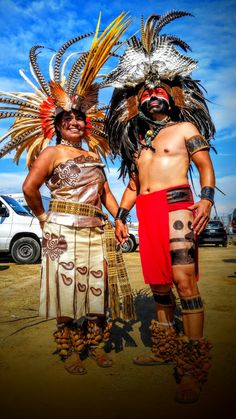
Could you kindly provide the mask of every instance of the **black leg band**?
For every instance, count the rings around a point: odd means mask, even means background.
[[[196,295],[196,296],[181,298],[180,298],[182,310],[182,313],[191,313],[202,312],[203,310],[203,303],[200,295]]]
[[[159,293],[153,292],[153,296],[156,303],[163,306],[174,306],[175,304],[175,299],[174,295],[171,290],[167,293]]]

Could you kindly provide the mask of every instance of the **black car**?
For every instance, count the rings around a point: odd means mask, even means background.
[[[218,220],[210,220],[206,228],[204,230],[198,237],[198,239],[199,245],[204,244],[214,244],[217,246],[221,245],[225,247],[227,247],[227,235],[226,231],[222,222]]]

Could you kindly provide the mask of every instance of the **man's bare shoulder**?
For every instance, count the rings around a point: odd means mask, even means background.
[[[192,124],[194,123],[188,122],[180,122],[182,123],[178,124],[178,128],[182,135],[184,136],[185,140],[187,140],[193,136],[196,135],[200,135],[200,133],[196,126],[196,125]]]

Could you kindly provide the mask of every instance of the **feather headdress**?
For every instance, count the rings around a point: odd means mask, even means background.
[[[152,15],[145,21],[141,20],[140,39],[135,36],[127,41],[128,45],[117,67],[108,74],[101,85],[115,87],[110,104],[110,108],[107,117],[107,130],[112,151],[114,155],[121,154],[123,158],[121,169],[121,176],[129,171],[132,160],[132,155],[137,148],[139,141],[137,129],[137,119],[142,118],[139,111],[139,100],[144,88],[164,87],[170,98],[172,111],[172,119],[192,122],[197,126],[201,134],[210,139],[214,134],[215,128],[210,116],[200,84],[192,79],[190,73],[197,68],[197,62],[179,51],[175,47],[179,47],[186,52],[191,49],[185,42],[176,36],[164,34],[160,36],[160,31],[168,24],[174,20],[186,16],[193,16],[189,13],[180,11],[172,11],[162,15]]]
[[[90,150],[100,153],[104,156],[109,152],[107,137],[104,131],[104,107],[98,107],[98,91],[102,83],[97,82],[98,73],[104,64],[119,48],[118,41],[131,22],[130,18],[123,12],[111,22],[103,32],[99,31],[101,16],[99,17],[95,33],[91,32],[74,38],[64,44],[52,58],[49,67],[50,81],[47,82],[38,65],[37,58],[39,50],[45,47],[37,45],[31,48],[29,56],[31,73],[37,82],[37,86],[20,70],[21,75],[32,89],[32,93],[27,93],[18,92],[14,93],[0,92],[0,118],[14,118],[14,122],[9,129],[0,139],[4,144],[0,149],[0,158],[16,148],[14,159],[17,163],[23,151],[27,150],[27,165],[30,166],[31,162],[35,159],[42,149],[46,147],[55,134],[55,116],[61,111],[70,111],[78,108],[86,114],[87,126],[85,138]],[[63,63],[64,54],[71,45],[91,35],[94,35],[89,52],[71,53]],[[69,70],[67,80],[64,75],[72,56],[75,59]]]

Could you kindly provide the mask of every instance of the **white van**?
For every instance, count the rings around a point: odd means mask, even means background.
[[[0,195],[0,252],[10,253],[13,259],[16,263],[29,264],[33,264],[39,260],[41,252],[42,231],[37,218],[35,217],[14,199],[7,195]]]
[[[16,200],[16,201],[33,215],[33,214],[26,201],[23,193],[12,193],[8,194],[4,194],[5,196],[9,196]],[[43,206],[46,212],[47,212],[49,208],[50,198],[43,195],[41,195],[41,199],[42,199]]]

